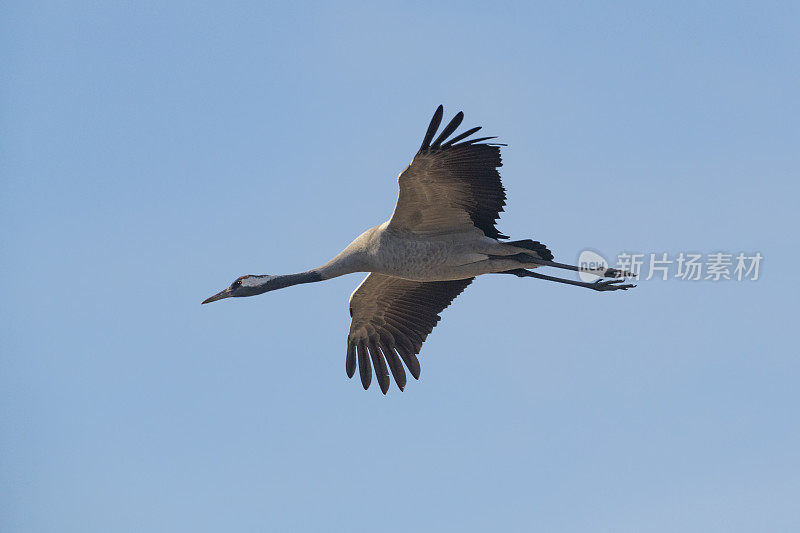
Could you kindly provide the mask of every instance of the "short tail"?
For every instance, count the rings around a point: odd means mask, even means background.
[[[530,239],[524,239],[526,240],[521,240],[505,242],[505,244],[534,251],[542,260],[551,261],[555,258],[554,257],[551,251],[545,245],[538,241],[534,241]]]

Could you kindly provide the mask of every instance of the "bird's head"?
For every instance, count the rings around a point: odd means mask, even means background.
[[[222,299],[232,297],[244,297],[257,295],[278,288],[277,286],[271,286],[271,282],[278,276],[264,275],[246,275],[238,278],[227,288],[212,296],[203,301],[202,304],[210,303]]]

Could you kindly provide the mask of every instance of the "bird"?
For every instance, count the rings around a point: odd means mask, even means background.
[[[248,297],[300,284],[318,282],[353,273],[366,272],[366,276],[349,298],[350,321],[344,370],[351,379],[357,368],[364,390],[370,387],[373,371],[383,395],[390,389],[390,372],[400,392],[407,384],[406,369],[419,380],[421,368],[418,357],[424,341],[439,321],[441,312],[480,275],[494,273],[541,279],[587,288],[601,292],[626,290],[636,286],[623,279],[634,274],[613,268],[587,268],[555,262],[553,253],[542,243],[533,239],[511,240],[495,227],[508,198],[498,170],[502,165],[500,147],[506,145],[490,141],[498,137],[471,137],[482,128],[474,127],[452,137],[465,117],[460,110],[439,133],[444,111],[442,104],[434,112],[419,149],[408,166],[398,175],[399,195],[391,219],[365,231],[327,263],[307,271],[288,275],[246,275],[239,277],[225,289],[204,300],[204,304],[232,297]],[[594,273],[599,278],[593,282],[576,281],[533,272],[541,266]]]

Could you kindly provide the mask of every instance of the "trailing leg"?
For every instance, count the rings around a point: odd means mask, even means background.
[[[598,269],[587,268],[564,264],[546,260],[536,260],[532,262],[546,266],[574,271],[591,273],[598,276],[605,277],[621,278],[626,277],[635,277],[635,274],[625,271],[612,268]]]
[[[512,274],[521,277],[530,277],[587,288],[598,291],[604,291],[625,290],[637,286],[632,284],[623,284],[624,280],[620,279],[606,280],[598,280],[594,282],[582,282],[540,274],[532,271],[520,268],[506,271],[499,273],[506,274]]]
[[[611,268],[599,269],[587,268],[564,264],[553,261],[554,257],[551,251],[543,244],[538,241],[534,241],[530,239],[511,241],[502,244],[528,250],[535,253],[520,253],[504,257],[509,258],[515,258],[521,262],[537,264],[574,271],[591,273],[603,277],[621,278],[624,277],[634,277],[634,274],[624,271]]]

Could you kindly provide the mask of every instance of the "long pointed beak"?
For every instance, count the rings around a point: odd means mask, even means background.
[[[232,296],[230,289],[231,288],[227,288],[208,298],[201,303],[201,305],[213,302],[222,299],[227,298]]]

